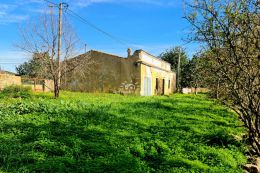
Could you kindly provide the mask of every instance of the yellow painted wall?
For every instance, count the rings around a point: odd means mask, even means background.
[[[176,75],[175,73],[171,71],[171,67],[170,64],[155,57],[144,51],[140,51],[139,54],[139,58],[141,62],[141,90],[140,95],[146,95],[145,90],[145,82],[144,82],[146,77],[151,78],[151,90],[150,95],[162,95],[162,81],[164,78],[165,83],[164,88],[164,94],[167,95],[172,94],[176,89]],[[159,81],[159,90],[156,90],[156,77]],[[169,79],[170,81],[170,87],[169,84]]]
[[[164,78],[165,82],[164,89],[164,94],[167,95],[171,94],[175,91],[176,87],[176,77],[175,73],[171,72],[167,72],[159,69],[142,64],[141,67],[141,95],[144,95],[144,78],[147,77],[151,77],[151,95],[160,95],[156,89],[156,78],[157,78],[162,81]],[[168,82],[170,79],[170,87],[168,86]]]

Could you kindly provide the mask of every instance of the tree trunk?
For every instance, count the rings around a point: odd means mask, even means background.
[[[59,85],[59,81],[56,79],[54,79],[54,96],[55,98],[59,98],[59,88],[60,90]]]
[[[195,85],[195,95],[199,94],[198,93],[198,85]]]
[[[250,150],[249,150],[252,155],[258,155],[256,156],[260,157],[260,136],[258,132],[260,130],[258,125],[254,125],[259,123],[256,121],[258,121],[259,113],[255,112],[251,108],[251,110],[249,109],[245,111],[239,116],[243,116],[242,120],[244,123],[248,131],[248,139],[251,146]],[[255,117],[257,118],[254,118]]]
[[[219,87],[220,83],[220,79],[218,78],[216,92],[216,99],[219,99],[219,91],[220,85]]]
[[[252,149],[251,150],[252,153],[250,154],[257,155],[259,158],[260,154],[260,143],[259,139],[256,134],[254,130],[249,130],[249,141],[251,145]]]

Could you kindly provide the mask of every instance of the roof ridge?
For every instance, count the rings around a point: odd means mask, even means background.
[[[166,63],[170,65],[171,65],[169,62],[165,61],[160,58],[155,56],[148,52],[144,50],[141,49],[136,51],[141,51],[149,55],[158,60]]]
[[[109,55],[112,56],[120,58],[126,58],[124,57],[113,54],[105,52],[104,52],[97,50],[93,50],[93,49],[89,51],[89,52],[93,51],[91,52],[96,52]]]

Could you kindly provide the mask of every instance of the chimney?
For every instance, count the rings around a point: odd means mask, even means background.
[[[132,56],[132,49],[130,48],[127,49],[128,57],[128,58]]]

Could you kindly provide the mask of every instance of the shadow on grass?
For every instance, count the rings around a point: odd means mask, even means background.
[[[116,109],[120,113],[111,111],[111,107],[103,106],[96,108],[89,108],[86,110],[68,109],[59,109],[58,112],[47,109],[51,106],[55,109],[57,105],[46,105],[46,112],[42,113],[43,105],[40,105],[38,110],[29,111],[29,114],[34,114],[33,119],[43,116],[47,117],[45,122],[39,125],[22,120],[6,121],[0,128],[1,133],[0,138],[0,170],[8,172],[161,172],[169,172],[175,168],[183,170],[186,172],[192,169],[202,173],[210,168],[202,162],[211,159],[213,165],[219,162],[213,158],[201,158],[202,161],[190,161],[184,150],[187,143],[221,147],[232,145],[239,146],[225,133],[216,134],[210,131],[203,133],[198,133],[197,129],[208,127],[215,128],[220,125],[223,129],[231,126],[224,121],[214,120],[209,117],[200,118],[196,116],[205,116],[201,107],[195,107],[186,106],[176,107],[175,104],[189,104],[189,100],[176,102],[164,99],[159,101],[127,103],[120,103],[121,108]],[[21,117],[29,115],[27,111],[19,111]],[[202,112],[193,117],[193,115],[195,108],[197,113]],[[147,119],[153,119],[155,123],[149,123]],[[215,127],[211,125],[217,123]],[[182,149],[177,150],[178,147]]]
[[[145,167],[141,165],[139,158],[135,157],[125,148],[124,143],[120,143],[120,141],[113,141],[121,138],[110,133],[108,129],[96,128],[87,128],[83,126],[72,123],[63,123],[59,121],[52,121],[46,124],[37,126],[31,123],[26,123],[6,124],[1,132],[7,135],[0,138],[1,142],[0,155],[1,155],[0,164],[3,171],[12,172],[83,172],[129,172],[127,171],[141,172],[145,171]]]
[[[147,102],[125,103],[123,105],[124,110],[120,110],[122,114],[129,112],[128,107],[134,108],[134,112],[138,114],[144,118],[151,118],[159,120],[165,120],[169,118],[171,119],[170,122],[177,121],[179,125],[194,124],[192,123],[204,125],[203,123],[210,123],[217,126],[222,127],[235,127],[238,125],[233,122],[237,121],[237,117],[233,114],[227,111],[227,109],[222,108],[220,109],[212,108],[212,103],[208,103],[203,106],[198,106],[190,104],[186,104],[190,101],[179,101],[174,102],[174,100],[169,99],[167,100],[162,100],[151,102]],[[157,114],[159,109],[163,114],[159,115]],[[150,110],[145,112],[141,110]]]
[[[160,133],[166,136],[178,135],[181,138],[183,132],[194,133],[191,141],[204,143],[209,146],[213,146],[226,147],[233,145],[234,146],[241,147],[243,144],[235,139],[233,135],[227,134],[231,132],[225,129],[233,129],[238,128],[237,124],[238,120],[235,115],[227,111],[227,109],[223,108],[220,109],[212,108],[212,103],[208,103],[202,107],[201,106],[197,107],[190,104],[179,107],[173,106],[177,104],[190,103],[190,100],[181,101],[183,100],[174,102],[170,99],[167,100],[162,100],[154,102],[146,102],[128,103],[123,107],[134,107],[136,113],[139,110],[150,110],[149,114],[146,112],[140,116],[144,118],[152,118],[156,119],[162,122],[161,125],[151,125],[146,129],[151,133]],[[161,115],[161,117],[155,116],[154,112],[159,109],[164,110],[164,114]],[[240,130],[244,129],[240,126]],[[173,103],[175,104],[168,104]]]

